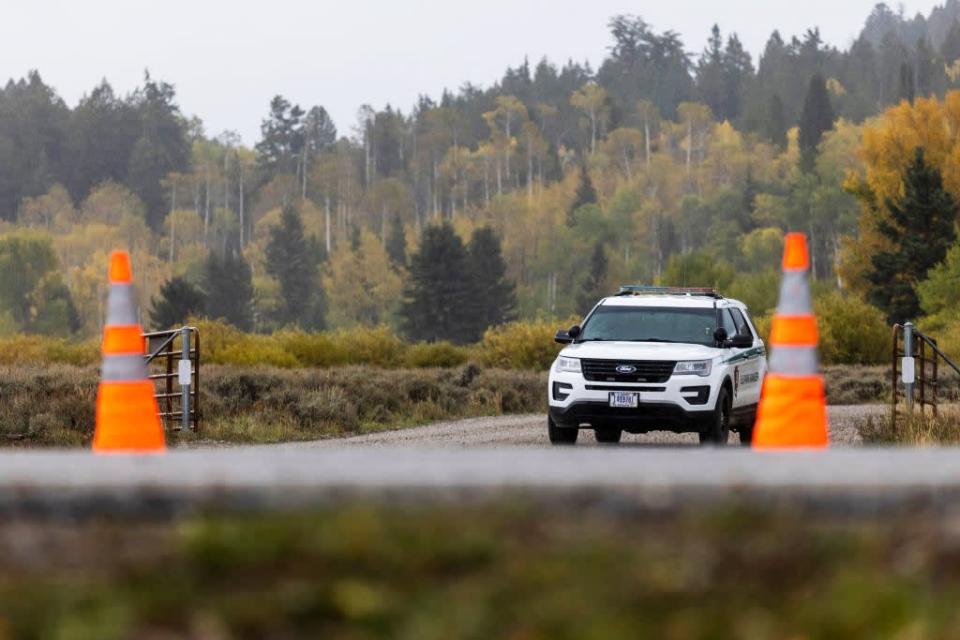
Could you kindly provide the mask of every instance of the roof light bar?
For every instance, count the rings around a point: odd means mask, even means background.
[[[720,299],[723,297],[713,288],[668,287],[662,286],[628,285],[621,286],[618,296],[625,296],[648,295],[670,295],[694,297],[706,297]]]

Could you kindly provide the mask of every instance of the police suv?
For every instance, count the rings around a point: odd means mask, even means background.
[[[574,445],[581,429],[593,429],[597,442],[611,444],[620,442],[623,431],[636,434],[660,431],[698,434],[702,445],[726,445],[731,431],[737,432],[741,443],[749,445],[766,367],[765,348],[743,302],[723,298],[713,290],[630,286],[622,288],[619,295],[602,300],[580,325],[557,333],[556,342],[566,345],[551,368],[548,387],[549,405],[548,431],[551,444]]]

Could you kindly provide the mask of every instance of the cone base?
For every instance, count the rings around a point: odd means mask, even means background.
[[[93,451],[99,453],[163,453],[166,449],[164,431],[158,414],[159,410],[155,397],[152,383],[148,381],[140,382],[104,382],[100,384],[97,397],[96,428],[93,444]]]
[[[795,377],[769,373],[764,382],[763,393],[754,429],[753,448],[758,449],[826,449],[829,445],[829,436],[824,383],[822,376]]]

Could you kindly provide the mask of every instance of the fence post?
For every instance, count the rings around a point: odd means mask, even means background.
[[[904,326],[904,358],[914,358],[914,324],[908,321]],[[914,383],[904,383],[907,408],[909,413],[913,414],[914,396]]]
[[[182,391],[182,430],[185,432],[191,430],[191,414],[190,410],[191,394],[192,369],[190,339],[191,331],[188,327],[181,328],[182,354],[178,369],[179,377],[179,381]]]

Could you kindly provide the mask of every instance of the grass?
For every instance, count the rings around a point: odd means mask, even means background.
[[[925,414],[906,415],[902,404],[895,425],[888,415],[882,418],[867,417],[856,426],[865,444],[883,446],[890,445],[917,446],[921,447],[932,446],[951,446],[960,445],[960,410],[956,406],[942,407],[937,417],[932,416],[929,411]]]
[[[956,530],[929,518],[915,517],[879,522],[820,522],[785,511],[767,514],[722,505],[709,512],[654,517],[621,510],[602,510],[581,505],[561,509],[507,499],[495,504],[391,507],[371,504],[342,505],[328,511],[267,516],[201,516],[170,524],[99,522],[49,528],[17,524],[21,536],[32,531],[34,553],[0,554],[0,638],[209,638],[480,639],[567,640],[619,638],[779,640],[789,638],[847,639],[956,638],[960,627],[960,546]],[[0,528],[1,539],[10,539],[8,522]]]
[[[201,402],[202,439],[238,443],[267,443],[337,437],[449,419],[543,411],[545,401],[546,375],[529,372],[482,369],[473,364],[458,368],[406,370],[351,366],[334,369],[282,369],[259,367],[208,366],[202,369]],[[90,443],[94,427],[94,412],[98,373],[94,367],[26,366],[0,368],[0,446],[84,446]]]

